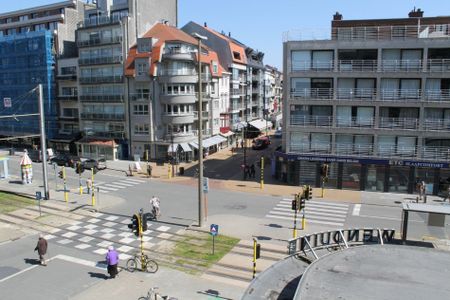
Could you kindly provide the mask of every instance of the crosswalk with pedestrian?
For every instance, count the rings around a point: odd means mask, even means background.
[[[330,226],[343,227],[346,220],[349,208],[349,204],[320,201],[307,200],[304,211],[308,223],[326,225]],[[292,199],[282,199],[265,217],[292,221],[294,218],[294,212],[292,209]],[[303,211],[297,216],[302,217]]]

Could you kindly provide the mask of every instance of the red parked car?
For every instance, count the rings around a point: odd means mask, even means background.
[[[270,144],[271,143],[269,137],[265,136],[258,138],[253,141],[252,149],[257,150],[259,150],[267,148]]]

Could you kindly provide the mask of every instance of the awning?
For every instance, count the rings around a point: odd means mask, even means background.
[[[238,130],[240,130],[246,127],[247,126],[247,122],[241,121],[243,122],[240,122],[234,125],[234,127]]]
[[[220,135],[224,137],[228,137],[234,135],[235,133],[231,131],[229,131],[225,133],[220,133]]]
[[[264,120],[258,119],[260,120],[254,120],[250,122],[249,121],[249,126],[250,125],[260,130],[263,130],[267,128],[271,128],[272,126],[272,122]]]
[[[199,149],[198,144],[197,142],[190,142],[189,145],[193,148],[198,150]]]
[[[170,153],[176,152],[177,148],[178,148],[178,144],[170,144],[168,147],[168,148],[167,152]]]
[[[207,148],[216,144],[214,141],[214,137],[210,137],[208,138],[204,140],[203,139],[202,146],[205,148]]]
[[[183,151],[186,152],[192,152],[192,150],[187,143],[181,143],[179,144]]]
[[[221,143],[226,141],[228,140],[220,135],[216,135],[205,139],[202,142],[202,147],[204,148],[208,148],[214,145],[220,144]],[[197,149],[198,149],[198,143],[196,142],[190,142],[189,145],[194,148]]]
[[[223,142],[227,141],[227,139],[220,135],[217,135],[212,137],[214,144],[219,144]]]

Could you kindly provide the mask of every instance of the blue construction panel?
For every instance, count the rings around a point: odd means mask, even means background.
[[[39,112],[38,101],[38,94],[35,92],[30,92],[40,84],[43,85],[45,119],[48,138],[55,136],[58,130],[56,120],[57,115],[54,71],[55,59],[53,54],[54,44],[53,34],[48,30],[32,32],[5,36],[0,37],[0,116],[18,114],[30,114]],[[0,136],[21,136],[35,134],[39,134],[39,119],[37,115],[30,117],[21,117],[14,119],[0,119]],[[7,107],[9,102],[3,99],[10,98],[11,107]]]

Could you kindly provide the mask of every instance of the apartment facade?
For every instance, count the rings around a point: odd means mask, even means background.
[[[427,182],[427,194],[442,194],[450,182],[450,80],[450,17],[423,17],[423,12],[419,10],[410,13],[408,18],[380,20],[344,20],[338,12],[332,21],[331,36],[324,40],[302,40],[288,33],[284,36],[284,104],[283,151],[275,154],[275,175],[282,180],[295,185],[308,184],[320,187],[319,169],[324,162],[330,166],[326,187],[370,191],[413,193],[418,179]]]
[[[3,105],[5,109],[0,112],[2,115],[38,113],[37,93],[28,93],[39,84],[43,84],[46,126],[50,147],[59,134],[58,123],[59,101],[55,76],[55,68],[58,64],[58,59],[72,56],[76,54],[75,36],[76,24],[83,19],[85,8],[90,6],[81,1],[71,0],[0,14],[0,51],[1,55],[0,99],[9,99]],[[0,121],[1,135],[6,136],[19,136],[34,135],[39,133],[39,121],[37,117],[24,117],[18,121],[5,119]]]
[[[231,37],[231,34],[220,33],[210,28],[205,23],[203,26],[191,21],[180,29],[189,34],[197,33],[208,38],[204,42],[207,46],[218,54],[220,63],[225,72],[230,75],[229,94],[229,100],[227,108],[221,111],[220,123],[222,133],[233,131],[240,131],[244,128],[248,128],[251,130],[260,131],[265,129],[266,123],[261,121],[263,117],[263,86],[265,67],[263,63],[264,54],[251,48]]]
[[[199,101],[198,78],[198,46],[195,38],[168,24],[160,23],[154,25],[150,30],[137,40],[137,44],[131,47],[127,61],[125,70],[131,98],[131,139],[133,156],[146,157],[146,150],[150,159],[165,160],[169,157],[181,161],[189,161],[197,158],[198,144],[198,113]],[[222,79],[222,70],[216,53],[204,45],[201,50],[202,74],[202,108],[203,146],[205,151],[209,153],[215,152],[227,144],[227,138],[220,135],[220,90],[219,86],[224,86]]]
[[[95,8],[86,11],[86,19],[78,25],[77,33],[78,59],[78,106],[80,122],[80,128],[84,137],[78,141],[78,154],[84,157],[98,157],[103,156],[109,159],[130,158],[131,148],[130,138],[132,134],[131,121],[131,102],[124,74],[124,65],[130,46],[156,22],[164,21],[177,26],[177,0],[97,0]]]

